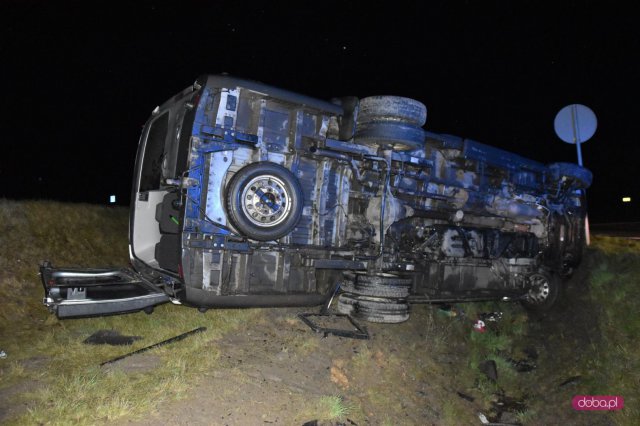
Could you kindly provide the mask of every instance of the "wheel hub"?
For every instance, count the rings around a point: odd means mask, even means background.
[[[254,178],[246,185],[241,195],[241,202],[242,208],[248,220],[254,224],[261,227],[269,227],[277,225],[286,219],[290,210],[290,196],[283,181],[272,175],[262,175]]]
[[[530,276],[531,286],[528,295],[529,300],[535,303],[541,303],[545,301],[549,296],[550,292],[550,288],[549,281],[544,275],[537,274]]]

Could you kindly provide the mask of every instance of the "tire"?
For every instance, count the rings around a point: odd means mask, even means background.
[[[269,162],[260,162],[251,164],[239,170],[232,178],[226,188],[226,204],[228,216],[231,222],[238,231],[249,238],[260,241],[268,241],[277,239],[286,235],[294,229],[301,217],[304,201],[301,187],[295,176],[288,170],[277,164]]]
[[[560,163],[553,163],[548,165],[553,180],[559,181],[564,177],[572,179],[577,183],[580,189],[586,189],[591,185],[593,177],[592,173],[587,169],[576,164],[559,162]]]
[[[394,96],[373,96],[362,99],[359,104],[358,123],[364,123],[374,121],[398,122],[413,125],[420,127],[426,123],[427,113],[425,105],[418,101],[409,98]]]
[[[533,274],[528,277],[531,286],[526,298],[522,303],[528,310],[542,312],[550,310],[560,299],[562,294],[562,281],[558,275],[545,272],[539,272]]]
[[[409,319],[409,306],[406,299],[397,299],[374,297],[357,295],[349,293],[344,293],[339,296],[338,303],[338,312],[349,315],[355,318],[377,323],[400,323]]]
[[[424,132],[420,127],[413,125],[389,122],[369,122],[358,125],[354,138],[355,142],[367,145],[377,145],[400,151],[413,150],[419,149],[424,147]]]
[[[402,278],[392,274],[380,273],[372,275],[357,272],[355,273],[344,273],[345,278],[343,281],[342,287],[345,291],[359,295],[367,296],[391,298],[406,298],[409,296],[412,280],[408,278]]]

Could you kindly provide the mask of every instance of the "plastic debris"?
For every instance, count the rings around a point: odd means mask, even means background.
[[[99,345],[103,344],[114,345],[131,345],[134,341],[142,339],[140,336],[131,336],[121,335],[118,331],[112,330],[98,330],[82,342],[86,344]]]
[[[479,364],[478,369],[488,378],[495,383],[498,379],[497,363],[493,360],[486,360]]]
[[[480,319],[486,322],[497,322],[501,320],[503,316],[503,313],[498,311],[494,311],[496,312],[481,313],[479,316]]]
[[[474,331],[481,332],[479,333],[484,333],[486,330],[486,326],[485,322],[479,319],[474,323],[473,327]]]
[[[478,413],[478,416],[482,424],[488,424],[490,423],[487,417],[482,413]]]
[[[511,358],[507,358],[507,360],[514,368],[518,372],[528,372],[533,370],[537,368],[537,366],[535,362],[529,359],[522,359],[518,360]]]
[[[569,385],[573,385],[579,383],[581,380],[581,376],[579,375],[575,376],[570,377],[564,381],[558,386],[560,387],[564,387]]]
[[[457,395],[461,398],[465,400],[470,402],[474,402],[475,398],[466,394],[463,393],[459,391],[456,391]]]
[[[0,359],[6,359],[8,357],[7,353],[3,350],[1,350],[0,353]]]
[[[465,312],[463,310],[451,305],[443,305],[439,307],[438,312],[443,315],[449,317],[463,317],[465,316]]]

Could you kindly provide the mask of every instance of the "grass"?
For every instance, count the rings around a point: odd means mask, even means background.
[[[89,424],[101,421],[110,421],[126,416],[135,418],[149,412],[156,406],[170,400],[183,397],[193,382],[204,373],[215,369],[219,353],[213,344],[222,334],[249,320],[254,313],[250,311],[236,311],[219,310],[202,315],[195,310],[180,309],[172,306],[158,307],[156,313],[150,316],[141,313],[117,317],[98,318],[60,322],[53,330],[45,334],[39,350],[51,358],[48,369],[55,373],[44,378],[45,386],[32,395],[33,404],[28,414],[18,420],[17,424],[36,424],[41,423],[66,424],[70,421],[81,424]],[[160,359],[151,364],[151,370],[143,373],[125,373],[117,369],[101,369],[97,367],[100,362],[198,327],[206,326],[208,331],[190,337],[185,341],[155,349],[151,353]],[[126,335],[141,335],[145,338],[130,347],[120,348],[98,346],[92,347],[81,343],[82,338],[99,329],[115,329]]]
[[[25,380],[34,384],[32,392],[17,397],[30,406],[27,413],[12,421],[16,424],[88,424],[140,417],[163,403],[186,395],[187,389],[205,372],[224,367],[217,364],[219,354],[214,341],[243,322],[261,319],[252,311],[210,310],[204,316],[195,310],[166,305],[158,307],[151,317],[141,313],[121,316],[58,321],[41,306],[42,291],[37,271],[38,264],[45,259],[62,266],[126,266],[128,262],[127,243],[128,213],[127,209],[41,201],[17,202],[2,200],[0,204],[0,271],[1,277],[0,296],[7,300],[0,324],[2,347],[10,356],[10,368],[0,368],[2,383],[0,389]],[[365,419],[371,413],[382,420],[403,418],[405,411],[403,398],[391,389],[408,388],[407,396],[416,395],[412,388],[432,381],[436,374],[442,395],[451,394],[449,371],[455,364],[436,362],[428,353],[454,355],[461,347],[453,343],[452,338],[464,341],[470,329],[449,318],[440,318],[433,307],[414,308],[414,315],[426,336],[407,345],[394,335],[397,329],[403,335],[409,332],[407,324],[382,328],[383,332],[371,342],[355,342],[356,351],[345,367],[352,385],[349,399],[333,395],[321,397],[309,403],[309,418],[328,420],[343,418],[349,413],[355,418]],[[151,351],[157,360],[150,370],[141,374],[96,368],[100,362],[165,339],[200,326],[205,326],[209,329],[184,341]],[[126,335],[139,335],[145,338],[128,348],[88,346],[81,343],[87,336],[100,329],[112,329]],[[283,349],[304,358],[320,346],[318,336],[301,333],[288,335],[283,342]],[[470,420],[463,401],[443,397],[444,407],[433,406],[433,415],[444,409],[445,415]],[[42,358],[47,367],[30,368],[31,363]],[[286,319],[286,326],[294,326],[298,319]]]
[[[556,409],[536,401],[536,393],[547,393],[557,398],[569,398],[572,394],[619,395],[625,399],[625,409],[607,414],[615,423],[621,425],[640,424],[640,398],[637,389],[640,382],[640,354],[637,349],[640,338],[640,300],[637,296],[640,284],[640,241],[603,237],[596,237],[588,251],[583,268],[588,271],[578,285],[580,294],[566,303],[581,304],[593,321],[586,341],[572,330],[571,318],[565,318],[569,323],[555,329],[561,334],[547,336],[557,344],[564,344],[556,355],[542,352],[537,371],[523,374],[515,371],[509,359],[522,359],[522,346],[531,342],[530,336],[541,336],[541,331],[553,329],[544,325],[545,318],[531,317],[516,304],[466,304],[456,307],[465,311],[467,317],[472,321],[480,312],[503,311],[503,319],[497,323],[490,324],[486,333],[466,332],[468,369],[477,373],[466,376],[463,382],[478,395],[489,395],[498,391],[517,398],[530,399],[532,406],[515,415],[522,424],[535,424],[541,420],[539,416],[544,410]],[[487,359],[495,360],[499,374],[498,381],[493,383],[477,371],[479,363]],[[581,376],[579,384],[566,390],[558,389],[558,382],[571,376]],[[541,347],[542,342],[538,340],[535,345]],[[581,345],[575,348],[570,342]],[[558,311],[568,308],[560,306]]]
[[[590,385],[590,391],[595,394],[620,395],[626,400],[624,409],[613,413],[613,418],[619,425],[640,424],[640,396],[637,391],[640,380],[640,352],[638,352],[638,341],[640,341],[640,300],[637,295],[640,290],[640,241],[606,237],[596,237],[593,244],[596,251],[593,255],[589,297],[594,305],[599,307],[599,317],[600,339],[593,352],[593,368],[588,371],[587,375]]]
[[[0,391],[21,383],[31,383],[28,392],[11,396],[17,402],[26,403],[30,410],[9,422],[15,424],[91,424],[136,419],[169,401],[184,397],[204,373],[226,368],[215,343],[226,333],[252,322],[265,321],[256,310],[211,310],[203,315],[193,309],[164,305],[151,316],[140,313],[122,316],[58,321],[41,305],[42,291],[36,266],[45,259],[62,266],[127,266],[128,213],[127,209],[41,201],[17,202],[0,200],[0,296],[5,302],[0,313],[0,345],[9,357],[0,361]],[[594,336],[584,348],[566,347],[563,353],[574,354],[546,371],[543,366],[558,362],[542,351],[538,371],[517,374],[509,359],[521,359],[532,335],[540,331],[540,320],[529,316],[518,304],[492,303],[460,304],[455,307],[461,314],[453,318],[441,314],[436,306],[413,306],[411,322],[392,326],[370,326],[375,331],[373,340],[354,342],[343,369],[349,378],[350,387],[339,391],[341,395],[330,394],[310,397],[302,409],[302,418],[344,422],[347,416],[360,424],[371,418],[379,424],[402,424],[409,401],[437,424],[477,424],[477,411],[487,412],[492,396],[499,392],[517,398],[557,388],[558,380],[575,375],[584,378],[574,392],[623,395],[626,408],[609,416],[619,425],[640,424],[637,385],[640,381],[640,353],[636,350],[640,335],[640,302],[637,295],[640,278],[640,243],[634,241],[596,237],[585,261],[589,290],[580,301],[593,310]],[[150,352],[149,370],[139,373],[96,367],[101,362],[204,325],[208,331]],[[318,336],[302,332],[283,334],[282,350],[302,359],[325,346]],[[128,348],[83,345],[81,341],[99,329],[113,329],[125,334],[145,337]],[[538,424],[547,407],[544,401],[513,415],[523,424]],[[502,311],[503,317],[499,322],[489,323],[485,334],[473,331],[472,324],[481,312]],[[495,384],[478,371],[478,364],[487,359],[495,360],[500,376]],[[298,320],[292,316],[280,324],[286,328],[299,327]],[[473,404],[454,395],[457,390],[475,398]],[[544,337],[562,343],[565,335]]]
[[[322,396],[319,401],[320,409],[320,413],[325,415],[320,416],[321,419],[332,420],[340,419],[347,416],[352,410],[350,406],[344,402],[344,398],[337,396]]]
[[[220,336],[255,316],[255,311],[217,310],[201,314],[197,310],[166,305],[158,307],[152,316],[141,313],[119,316],[58,321],[41,305],[42,291],[37,269],[41,260],[50,259],[54,265],[75,266],[124,266],[128,264],[127,241],[128,211],[122,208],[112,208],[80,204],[76,205],[42,201],[18,202],[0,200],[0,295],[5,301],[1,312],[0,331],[2,347],[8,354],[8,361],[0,368],[1,389],[25,380],[33,384],[30,392],[16,397],[29,405],[28,412],[11,422],[15,424],[92,424],[97,422],[139,417],[163,402],[184,396],[191,383],[204,372],[214,369],[219,354],[214,343]],[[184,341],[150,351],[158,360],[143,374],[98,368],[98,363],[201,326],[207,326],[207,331],[190,337]],[[129,347],[92,346],[81,344],[82,340],[99,329],[114,329],[126,335],[138,335],[144,338]],[[46,364],[46,369],[29,367],[36,361]]]
[[[310,398],[302,402],[295,416],[296,422],[291,424],[302,424],[312,419],[318,421],[322,424],[325,422],[340,421],[346,420],[348,416],[353,415],[358,416],[362,413],[360,408],[355,402],[348,402],[343,395],[323,395],[316,397]]]

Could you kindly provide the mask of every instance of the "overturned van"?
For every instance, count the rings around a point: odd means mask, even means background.
[[[147,310],[168,300],[200,308],[319,305],[329,299],[339,284],[338,311],[371,321],[396,322],[408,319],[409,304],[496,299],[518,299],[532,309],[548,309],[560,296],[562,281],[579,264],[584,243],[585,191],[592,179],[590,171],[570,163],[543,164],[473,140],[425,131],[426,109],[419,101],[396,96],[346,97],[326,102],[256,82],[220,75],[205,76],[154,110],[140,138],[132,191],[129,245],[132,270],[57,269],[46,263],[41,268],[47,306],[60,317],[99,315]]]

